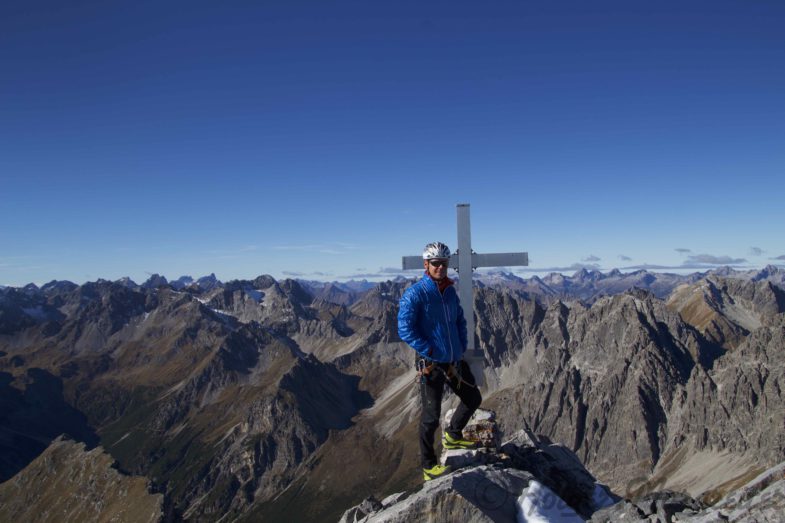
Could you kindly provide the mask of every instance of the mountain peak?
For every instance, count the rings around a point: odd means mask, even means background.
[[[168,282],[166,278],[156,273],[150,276],[141,286],[142,288],[149,289],[154,289],[158,288],[162,286],[167,286]]]

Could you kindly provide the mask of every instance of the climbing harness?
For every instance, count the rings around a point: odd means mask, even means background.
[[[446,369],[434,362],[430,362],[430,364],[423,358],[419,358],[416,363],[417,372],[415,380],[419,380],[423,384],[425,383],[426,377],[435,371],[441,372],[447,379],[449,381],[457,380],[456,388],[460,388],[463,383],[474,388],[478,388],[477,386],[463,379],[459,371],[460,367],[456,368],[455,364],[449,363]]]

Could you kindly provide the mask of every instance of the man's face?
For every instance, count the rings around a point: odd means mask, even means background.
[[[430,260],[424,260],[424,266],[428,273],[431,278],[438,281],[446,277],[448,269],[448,259],[432,259]]]

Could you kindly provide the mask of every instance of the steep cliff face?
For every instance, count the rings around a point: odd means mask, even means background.
[[[466,434],[474,434],[482,447],[476,450],[449,450],[442,453],[440,462],[452,468],[453,472],[414,489],[389,495],[379,501],[373,496],[343,513],[339,523],[425,521],[486,521],[503,522],[536,521],[582,522],[598,510],[613,504],[619,499],[597,482],[572,452],[560,445],[538,438],[530,430],[520,430],[502,445],[497,436],[494,413],[480,408],[465,429]]]
[[[369,403],[369,396],[357,389],[358,379],[339,372],[336,368],[302,352],[293,340],[258,322],[242,322],[227,313],[202,304],[190,294],[167,289],[135,290],[106,283],[76,290],[62,299],[63,318],[55,334],[47,334],[45,325],[39,322],[7,345],[2,359],[3,387],[20,398],[17,410],[32,418],[29,437],[32,441],[49,433],[34,427],[54,427],[43,418],[51,410],[22,408],[40,380],[28,383],[31,372],[50,376],[62,387],[61,401],[80,417],[89,434],[97,433],[103,446],[118,460],[120,469],[147,476],[165,489],[176,514],[194,520],[213,520],[216,514],[240,513],[256,500],[268,498],[285,488],[301,463],[327,438],[329,431],[348,428],[352,416]],[[22,422],[9,420],[2,429],[11,431]],[[22,358],[24,364],[13,366],[14,357]],[[26,463],[14,463],[14,473]],[[6,449],[11,457],[20,449]]]
[[[668,307],[678,312],[686,322],[694,327],[705,336],[707,340],[718,345],[727,350],[735,349],[749,334],[762,326],[771,325],[785,310],[785,291],[767,281],[754,282],[735,279],[712,277],[693,285],[684,285],[676,289],[667,301]]]
[[[482,302],[478,334],[496,368],[488,370],[491,392],[486,403],[499,411],[502,426],[510,431],[526,420],[536,432],[569,445],[595,474],[621,493],[638,493],[664,486],[686,489],[695,495],[726,492],[753,473],[778,462],[783,451],[781,397],[783,352],[781,290],[764,281],[717,280],[699,282],[690,289],[682,289],[676,294],[705,297],[706,288],[722,298],[714,301],[715,322],[737,325],[742,318],[750,330],[733,350],[723,354],[709,334],[682,320],[672,299],[669,306],[640,290],[596,301],[591,307],[556,302],[546,309],[511,295],[478,295]]]
[[[28,318],[0,334],[0,435],[0,463],[7,478],[21,470],[61,431],[105,448],[126,472],[147,476],[165,495],[173,516],[195,520],[277,518],[312,520],[339,513],[369,494],[405,489],[419,485],[417,449],[418,397],[412,369],[413,353],[397,336],[398,301],[408,282],[386,282],[349,300],[317,298],[296,282],[261,277],[251,281],[172,287],[98,282],[84,286],[58,285],[3,292],[3,309]],[[593,474],[622,494],[636,494],[667,487],[716,498],[779,460],[782,453],[783,313],[782,292],[765,281],[712,279],[677,291],[667,304],[648,292],[635,290],[612,296],[594,297],[591,304],[553,299],[547,307],[522,291],[485,287],[476,291],[477,339],[487,356],[485,406],[496,409],[501,429],[509,436],[525,426],[575,452]],[[722,325],[722,338],[709,325]],[[447,397],[444,409],[454,405],[455,398]]]
[[[764,463],[776,463],[785,451],[785,413],[782,407],[784,398],[785,378],[785,322],[781,320],[779,325],[762,327],[754,331],[734,350],[718,360],[713,369],[695,371],[687,384],[680,407],[682,414],[677,425],[673,426],[673,433],[688,438],[690,443],[698,450],[725,450],[742,455],[752,453]]]
[[[63,433],[93,446],[97,444],[98,438],[88,423],[86,416],[67,402],[64,396],[62,379],[42,369],[30,368],[18,373],[15,379],[11,373],[0,371],[0,482],[6,481],[17,473],[44,450],[50,442]]]
[[[142,523],[156,523],[163,520],[163,495],[150,493],[146,478],[125,476],[112,467],[113,459],[99,447],[88,451],[83,444],[62,438],[58,438],[24,469],[11,480],[0,484],[0,521],[30,521],[58,523],[65,521],[132,521]]]
[[[667,483],[666,477],[688,477],[677,472],[693,467],[722,463],[719,453],[745,454],[745,458],[715,475],[713,485],[703,484],[704,491],[776,463],[781,452],[781,412],[769,407],[780,403],[779,361],[784,347],[779,331],[783,316],[781,290],[764,281],[718,280],[700,282],[678,292],[668,305],[641,290],[597,300],[590,308],[578,303],[555,302],[546,309],[514,293],[478,292],[476,307],[479,313],[478,337],[492,364],[487,373],[491,386],[486,403],[499,411],[504,430],[513,430],[525,419],[535,431],[571,446],[592,471],[620,492],[634,493]],[[724,305],[713,309],[714,322],[739,326],[742,319],[752,331],[738,330],[744,336],[734,352],[723,356],[717,338],[684,321],[675,306],[684,295],[705,297],[705,289],[714,289]],[[714,456],[699,464],[691,451],[710,450]]]
[[[488,403],[499,412],[502,427],[509,432],[526,420],[535,432],[568,444],[594,472],[618,489],[656,465],[666,443],[668,414],[678,387],[686,384],[701,348],[693,333],[682,325],[677,317],[652,296],[643,292],[599,299],[590,309],[574,303],[571,308],[559,301],[540,313],[535,310],[527,316],[534,321],[512,337],[522,336],[522,343],[498,358],[507,363],[496,369],[497,392],[489,396]],[[491,345],[493,337],[480,342]],[[520,303],[519,311],[527,307]]]

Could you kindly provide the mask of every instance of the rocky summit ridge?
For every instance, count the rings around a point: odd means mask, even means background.
[[[0,484],[0,521],[30,521],[45,522],[80,521],[132,521],[140,523],[152,523],[162,521],[164,516],[163,495],[150,493],[148,482],[145,478],[125,476],[112,467],[114,460],[99,447],[87,451],[84,444],[59,437],[21,472],[5,483]]]
[[[604,486],[598,483],[569,449],[538,439],[530,430],[522,429],[501,445],[496,437],[484,438],[480,436],[495,433],[495,413],[481,408],[471,419],[465,430],[467,437],[479,437],[482,447],[476,450],[443,450],[440,462],[451,467],[453,472],[424,484],[420,489],[392,494],[378,502],[373,496],[346,511],[340,519],[340,523],[419,521],[516,521],[522,516],[543,518],[547,514],[559,517],[561,521],[584,521],[599,509],[613,505],[619,499]],[[449,419],[451,413],[447,413],[445,424]]]
[[[116,465],[117,474],[144,478],[150,492],[163,496],[163,518],[174,521],[338,520],[349,508],[372,495],[388,508],[406,502],[430,508],[458,503],[481,521],[496,518],[456,491],[472,481],[497,483],[516,502],[533,481],[535,493],[549,489],[583,519],[603,515],[586,495],[597,480],[636,508],[616,503],[630,517],[674,517],[675,492],[683,493],[684,516],[701,517],[713,510],[742,517],[778,499],[776,470],[754,485],[749,483],[780,464],[785,447],[783,409],[785,311],[779,269],[770,268],[757,274],[715,273],[658,287],[648,275],[594,274],[586,270],[571,278],[542,278],[525,288],[506,277],[483,283],[475,293],[476,339],[486,355],[484,407],[494,410],[500,442],[509,443],[504,459],[468,464],[439,487],[421,488],[416,445],[418,398],[412,375],[413,352],[397,337],[397,302],[411,280],[388,281],[370,286],[324,285],[269,277],[223,282],[212,276],[168,282],[161,276],[144,283],[97,281],[78,286],[65,281],[0,291],[0,490],[20,477],[35,478],[31,468],[64,433],[92,449],[98,444]],[[552,463],[571,463],[569,484],[581,483],[583,496],[558,490],[564,471]],[[609,284],[623,280],[643,281],[643,287]],[[41,475],[41,489],[52,481]],[[522,453],[539,460],[522,462]],[[81,449],[74,459],[87,459]]]

